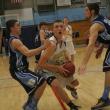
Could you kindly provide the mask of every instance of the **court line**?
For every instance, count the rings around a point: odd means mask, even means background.
[[[0,80],[12,80],[14,78],[8,77],[2,77],[4,78],[0,78]]]
[[[12,86],[0,87],[0,91],[1,89],[5,89],[12,88],[19,87],[19,85],[15,85],[13,86]]]

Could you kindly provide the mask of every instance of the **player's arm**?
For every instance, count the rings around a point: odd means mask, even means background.
[[[14,46],[14,49],[19,51],[24,55],[28,57],[30,57],[40,53],[41,51],[45,49],[45,46],[42,46],[38,48],[29,50],[19,39],[15,39],[13,40],[12,40],[11,44],[13,48]]]
[[[85,71],[86,67],[87,64],[94,49],[95,43],[98,36],[98,33],[103,30],[103,26],[97,23],[96,23],[92,25],[90,29],[89,43],[86,49],[85,54],[79,69],[79,73],[83,73]]]
[[[92,53],[95,45],[96,40],[98,36],[98,30],[96,26],[94,24],[90,29],[89,43],[86,49],[86,51],[83,59],[82,64],[86,65],[87,64]]]
[[[70,24],[70,35],[72,35],[73,29],[72,31],[72,26]]]
[[[53,55],[56,48],[56,44],[52,43],[51,42],[50,46],[47,47],[49,48],[46,48],[40,58],[39,63],[38,61],[39,68],[44,69],[45,69],[52,72],[61,73],[62,75],[65,74],[66,75],[65,71],[66,72],[69,72],[61,66],[53,65],[54,64],[49,64],[47,63],[51,56]]]
[[[44,30],[40,30],[40,39],[42,44],[45,42],[46,38],[46,36]]]

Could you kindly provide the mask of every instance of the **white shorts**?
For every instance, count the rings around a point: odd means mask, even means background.
[[[43,77],[45,77],[43,78],[47,80],[49,77],[55,76],[60,83],[63,88],[67,85],[70,85],[71,82],[75,80],[75,76],[68,77],[64,77],[62,76],[58,73],[54,73],[47,70],[42,70],[44,71],[41,71],[37,74],[39,74]]]
[[[74,76],[68,77],[64,77],[62,76],[58,73],[54,74],[55,76],[59,81],[59,83],[60,81],[63,88],[67,85],[70,85],[72,81],[73,82],[75,79],[75,77]]]

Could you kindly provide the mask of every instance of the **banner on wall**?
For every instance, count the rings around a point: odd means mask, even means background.
[[[37,0],[37,5],[50,5],[54,3],[54,1],[52,0]]]
[[[11,4],[18,4],[23,3],[23,0],[11,0]]]
[[[6,16],[10,15],[15,14],[19,15],[19,19],[22,23],[22,25],[28,25],[29,23],[33,24],[34,23],[33,18],[33,12],[32,8],[26,8],[22,9],[10,10],[5,10],[5,16]],[[9,18],[9,17],[8,16],[8,18]]]
[[[81,3],[85,1],[83,0],[71,0],[72,4],[75,3]]]
[[[67,6],[71,5],[71,0],[57,0],[57,6]]]
[[[100,0],[87,0],[87,3],[100,3],[102,1]]]

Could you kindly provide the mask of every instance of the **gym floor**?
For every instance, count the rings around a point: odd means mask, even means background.
[[[103,89],[104,85],[104,73],[102,72],[101,71],[103,60],[105,52],[103,54],[100,59],[95,59],[95,55],[93,53],[88,66],[87,71],[85,74],[81,75],[76,75],[80,83],[79,87],[77,88],[78,96],[79,97],[77,100],[73,99],[69,91],[67,91],[68,94],[73,101],[75,103],[82,106],[83,107],[79,110],[90,110],[91,106],[94,106],[92,105],[96,104],[97,100],[102,94]],[[25,102],[27,97],[27,95],[24,90],[19,84],[18,82],[12,79],[10,75],[8,70],[9,66],[8,62],[9,60],[9,58],[4,56],[0,56],[0,110],[22,110],[22,106]],[[55,96],[52,91],[50,87],[47,84],[46,90],[45,90],[43,95],[40,100],[38,106],[39,110],[63,110]],[[75,57],[75,61],[76,67],[78,67],[83,56],[83,55],[85,48],[76,48],[77,53],[76,53]],[[34,69],[34,58],[30,58],[30,67],[33,71]],[[107,108],[103,110],[110,110],[110,107]],[[68,107],[67,109],[69,110]]]

